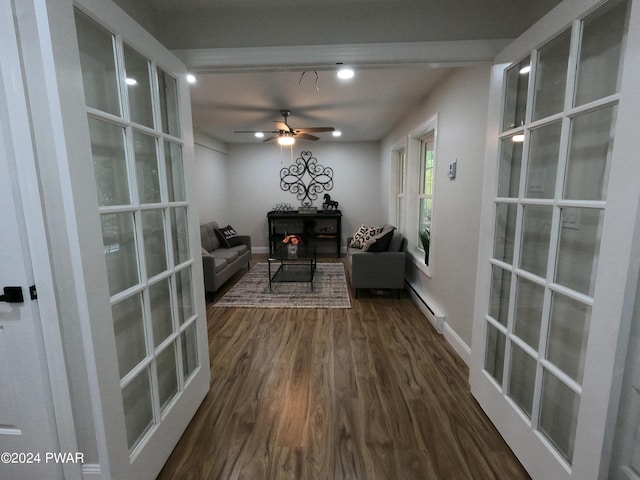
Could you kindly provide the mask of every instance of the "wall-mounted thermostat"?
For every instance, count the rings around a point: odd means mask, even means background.
[[[452,179],[456,177],[457,165],[457,159],[454,159],[453,161],[449,163],[447,172],[447,176]]]

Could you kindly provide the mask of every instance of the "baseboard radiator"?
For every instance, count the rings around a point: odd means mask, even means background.
[[[444,332],[445,318],[444,314],[437,309],[432,302],[428,300],[425,296],[416,290],[410,282],[406,282],[409,294],[412,298],[418,307],[434,327],[438,333],[443,334]]]

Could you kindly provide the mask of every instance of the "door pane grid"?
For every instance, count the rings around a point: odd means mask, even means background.
[[[132,123],[154,127],[154,119],[151,95],[152,87],[149,61],[128,44],[123,42],[123,61],[126,74],[125,81],[129,106],[129,112]]]
[[[598,98],[603,98],[608,95],[619,91],[621,76],[624,45],[628,19],[627,2],[617,0],[612,2],[585,18],[581,30],[581,48],[577,71],[577,79],[575,97],[575,104],[582,104]],[[603,56],[603,45],[606,49],[607,53]]]
[[[581,395],[582,391],[582,386],[560,369],[554,364],[548,360],[544,358],[539,358],[539,363],[541,368],[553,374],[553,376],[558,378],[565,386],[578,395]]]
[[[554,447],[570,468],[581,389],[582,375],[604,210],[607,179],[618,97],[607,84],[600,99],[589,98],[586,104],[574,106],[578,82],[578,69],[583,22],[575,19],[572,26],[530,54],[531,76],[535,81],[529,81],[526,108],[518,103],[523,96],[508,85],[521,85],[516,73],[525,61],[505,71],[505,105],[503,115],[496,204],[490,307],[486,320],[487,350],[484,370],[530,421],[531,427],[542,434],[545,442]],[[512,142],[515,134],[522,134],[524,149],[514,157]],[[516,204],[515,227],[509,224],[507,210]],[[571,392],[572,398],[563,403],[557,400],[558,392]],[[523,125],[512,123],[511,116],[520,117],[525,110]],[[504,275],[509,275],[511,283],[508,294],[504,290]],[[530,311],[522,295],[540,306]],[[523,285],[538,285],[533,290],[518,292]],[[569,420],[557,421],[559,411],[570,416]],[[590,54],[596,56],[598,52],[592,41]],[[509,306],[495,304],[496,295]],[[504,345],[499,339],[502,333],[506,334]],[[512,252],[508,238],[514,237]],[[505,308],[508,312],[506,324],[503,319]],[[494,363],[504,361],[504,369]],[[606,22],[601,22],[600,29],[604,31]],[[599,183],[589,187],[594,178]]]
[[[122,132],[122,149],[112,148],[111,140],[98,130],[92,131],[93,160],[103,171],[103,194],[127,184],[128,194],[119,196],[115,201],[104,198],[99,204],[109,279],[112,309],[120,369],[120,385],[125,417],[127,442],[132,459],[144,447],[145,439],[154,431],[185,388],[186,381],[198,368],[196,325],[197,315],[194,307],[192,257],[190,253],[187,227],[189,204],[185,195],[182,156],[183,141],[179,136],[177,81],[129,45],[124,44],[122,36],[112,34],[76,10],[81,57],[89,60],[82,63],[83,79],[96,101],[86,107],[88,118],[106,132]],[[89,81],[99,79],[89,67],[103,59],[108,73],[102,84],[114,86],[111,103],[100,102],[101,90]],[[129,323],[134,329],[140,344],[131,344]],[[101,52],[91,45],[91,38],[101,38]],[[131,272],[122,278],[121,268],[128,268]],[[109,57],[115,60],[109,68]],[[101,111],[102,104],[111,106]],[[92,37],[92,29],[99,32]],[[157,78],[162,73],[163,83]]]
[[[126,71],[123,39],[121,35],[116,34],[113,36],[114,40],[114,52],[116,60],[116,70],[118,90],[121,107],[121,117],[129,127],[132,123],[129,100],[126,81]],[[79,46],[82,50],[82,45]]]
[[[573,107],[576,89],[577,75],[579,60],[579,54],[581,47],[581,42],[583,23],[580,19],[576,19],[572,22],[571,29],[571,36],[570,47],[568,62],[568,68],[563,111],[568,112]]]
[[[173,342],[165,349],[157,355],[156,362],[158,380],[159,402],[161,415],[165,414],[168,407],[179,391],[177,361],[175,342]]]

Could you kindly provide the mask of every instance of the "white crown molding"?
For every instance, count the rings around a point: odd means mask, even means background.
[[[354,66],[369,67],[392,65],[428,65],[432,67],[445,67],[468,66],[490,62],[512,40],[504,39],[492,40],[450,41],[362,44],[324,45],[311,45],[279,47],[217,48],[175,50],[171,51],[185,63],[190,71],[198,73],[228,72],[283,69],[290,68],[311,68],[318,70],[333,68],[338,62]]]

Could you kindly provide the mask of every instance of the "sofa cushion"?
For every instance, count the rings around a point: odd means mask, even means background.
[[[232,249],[221,248],[211,252],[210,255],[216,259],[223,259],[230,263],[231,263],[240,256],[239,252]]]
[[[353,237],[350,245],[351,247],[362,248],[365,242],[382,231],[383,227],[366,225],[362,224],[359,228]]]
[[[243,244],[241,244],[231,248],[231,250],[238,252],[239,255],[241,255],[245,253],[248,249],[247,245]]]
[[[392,229],[384,230],[380,233],[372,237],[363,244],[362,251],[377,252],[382,252],[387,251],[392,239],[395,228],[394,226]]]
[[[216,230],[215,232],[223,246],[226,248],[230,248],[242,244],[241,240],[240,240],[236,231],[232,226],[228,225],[227,226]]]
[[[214,258],[214,270],[216,274],[227,267],[228,266],[228,262],[224,259],[218,258]]]

